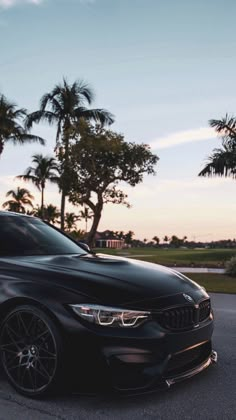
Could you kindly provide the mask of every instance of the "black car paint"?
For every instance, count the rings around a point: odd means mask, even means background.
[[[71,310],[69,304],[88,303],[96,303],[130,309],[148,310],[154,313],[164,308],[189,305],[182,293],[190,294],[196,304],[208,297],[207,293],[199,286],[184,276],[169,269],[154,264],[103,255],[74,255],[49,255],[0,257],[0,318],[13,306],[21,302],[29,302],[39,305],[46,310],[58,324],[65,339],[65,345],[71,357],[76,358],[78,363],[78,369],[83,369],[85,378],[91,376],[95,367],[105,366],[111,375],[114,386],[120,389],[128,389],[133,388],[144,389],[163,379],[170,356],[202,343],[210,343],[213,330],[213,319],[212,315],[198,327],[187,331],[173,332],[164,329],[153,319],[143,323],[140,327],[131,329],[111,328],[88,324],[80,319]]]
[[[195,283],[188,279],[186,277],[167,268],[154,264],[120,258],[115,258],[110,256],[96,255],[79,256],[77,255],[69,255],[67,256],[33,256],[21,257],[1,258],[1,272],[12,275],[14,272],[17,277],[30,282],[35,283],[34,276],[36,276],[38,281],[42,286],[46,283],[50,287],[52,283],[69,291],[91,297],[101,303],[112,305],[121,305],[140,301],[140,305],[143,306],[146,300],[150,301],[154,297],[160,299],[179,294],[182,304],[186,303],[182,293],[189,293],[196,301],[207,296],[206,292]]]

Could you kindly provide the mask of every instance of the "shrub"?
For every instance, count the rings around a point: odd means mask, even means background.
[[[233,256],[230,260],[226,262],[226,274],[233,277],[236,277],[236,256]]]

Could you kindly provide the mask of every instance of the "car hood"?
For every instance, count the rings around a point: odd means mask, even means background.
[[[168,297],[168,302],[171,302],[169,297],[179,295],[181,301],[186,304],[183,293],[188,294],[196,301],[207,295],[202,288],[182,274],[168,268],[159,265],[141,261],[101,254],[92,255],[88,254],[84,255],[42,256],[13,257],[4,261],[11,262],[11,269],[15,265],[15,270],[23,276],[31,278],[35,276],[43,281],[50,281],[52,285],[56,284],[68,290],[72,290],[76,293],[80,293],[95,299],[101,303],[112,305],[119,305],[137,302],[138,307],[142,301],[142,307],[149,306],[151,301],[155,307],[156,299]]]

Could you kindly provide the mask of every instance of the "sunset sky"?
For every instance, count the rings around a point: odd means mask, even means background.
[[[114,0],[0,0],[0,92],[19,105],[33,111],[38,108],[40,97],[66,76],[70,83],[78,78],[86,81],[95,89],[96,99],[93,106],[107,108],[115,115],[116,121],[111,129],[123,133],[127,141],[149,143],[160,159],[155,177],[145,177],[144,182],[135,188],[124,187],[133,208],[110,205],[105,208],[99,230],[134,230],[136,238],[142,239],[174,234],[202,241],[236,237],[236,185],[233,179],[204,179],[196,177],[211,151],[220,145],[220,141],[208,124],[209,118],[220,118],[227,113],[236,115],[235,69],[236,65],[236,31],[235,26],[236,4],[234,0]],[[52,154],[55,143],[55,128],[39,125],[32,131],[47,139],[47,146],[6,146],[0,162],[0,205],[5,199],[5,193],[18,185],[23,185],[32,190],[39,204],[39,194],[31,184],[25,184],[13,179],[31,165],[31,156],[35,153]],[[45,202],[59,205],[60,198],[56,188],[48,184]],[[69,204],[66,210],[72,210]],[[81,221],[80,228],[85,226]]]

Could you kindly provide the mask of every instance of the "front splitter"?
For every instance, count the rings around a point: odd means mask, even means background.
[[[209,365],[217,363],[218,357],[217,352],[213,350],[212,350],[209,358],[201,364],[199,365],[195,368],[181,374],[173,377],[174,378],[169,378],[165,380],[166,385],[169,387],[176,383],[177,383],[190,378],[201,372],[206,369]]]

